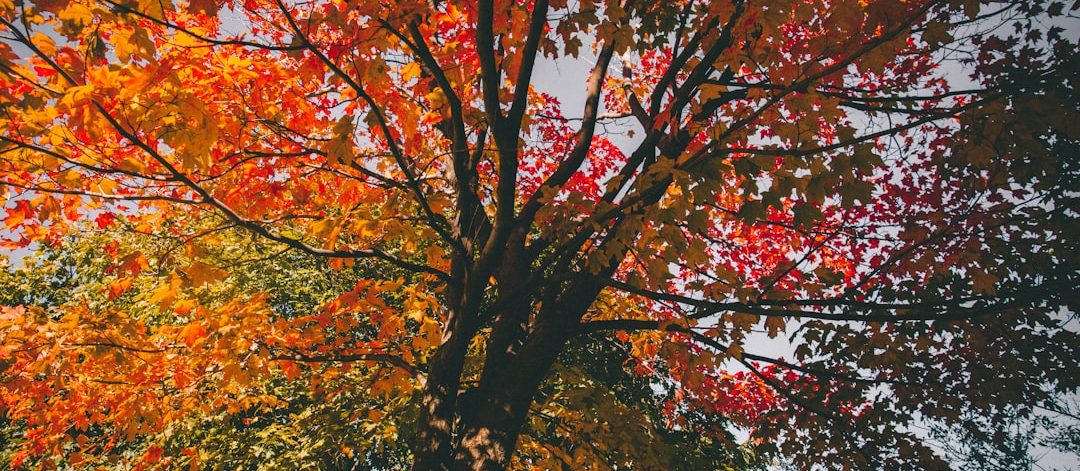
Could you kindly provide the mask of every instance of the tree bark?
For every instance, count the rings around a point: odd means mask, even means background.
[[[464,406],[468,409],[467,415],[461,419],[458,442],[453,455],[454,471],[496,471],[506,469],[516,447],[517,439],[527,414],[535,387],[508,386],[502,390],[476,392],[465,397],[472,403]]]
[[[529,339],[535,342],[528,351],[492,362],[502,367],[485,369],[478,387],[458,398],[457,392],[460,386],[461,364],[446,361],[453,359],[464,359],[464,351],[458,352],[454,348],[468,348],[468,339],[459,347],[452,337],[433,358],[430,376],[422,394],[420,420],[414,455],[413,469],[417,471],[494,471],[506,469],[513,455],[519,435],[538,387],[546,377],[566,340],[566,335],[549,335],[542,339]]]
[[[469,295],[469,279],[465,274],[465,264],[457,260],[450,270],[462,283],[461,287],[449,287],[447,294],[448,305],[455,306],[449,314],[442,336],[442,342],[430,360],[427,379],[422,389],[417,431],[413,452],[413,470],[448,470],[453,448],[453,431],[457,416],[457,398],[468,348],[476,327],[475,321],[477,298]]]
[[[516,444],[537,390],[546,377],[568,338],[564,333],[538,332],[539,336],[530,338],[531,344],[525,346],[523,351],[497,363],[501,368],[485,371],[478,388],[463,398],[468,404],[462,404],[458,440],[453,456],[455,471],[497,471],[506,469],[516,448]]]
[[[460,377],[468,344],[468,338],[455,338],[452,334],[432,357],[429,373],[422,392],[417,434],[414,449],[413,470],[447,470],[452,448],[452,433],[456,415],[457,393],[460,387]]]

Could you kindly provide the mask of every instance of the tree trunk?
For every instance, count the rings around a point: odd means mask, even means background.
[[[528,288],[531,279],[527,262],[522,264],[521,249],[524,245],[524,233],[515,233],[502,256],[496,275],[500,292],[498,313],[490,321],[492,331],[487,343],[483,369],[477,386],[459,397],[460,377],[468,347],[477,325],[453,322],[474,317],[454,315],[442,345],[430,363],[429,378],[423,393],[413,469],[417,471],[502,471],[509,465],[536,392],[573,333],[581,317],[603,287],[590,276],[579,277],[542,303],[539,312],[534,312],[536,299]],[[460,298],[462,308],[455,313],[480,313],[478,303],[470,303],[467,295]],[[483,288],[479,286],[475,291],[482,294]],[[476,295],[470,299],[479,300],[482,296]],[[466,286],[465,293],[474,292]],[[472,279],[487,279],[474,275]]]
[[[425,386],[421,415],[422,419],[415,453],[413,469],[417,471],[439,470],[462,471],[498,471],[506,469],[513,455],[520,432],[527,417],[536,392],[550,371],[553,364],[569,337],[566,329],[547,328],[535,332],[519,352],[506,354],[504,358],[486,364],[478,386],[458,399],[444,394],[446,386],[438,387],[430,383]],[[433,368],[432,378],[438,377]],[[497,364],[500,368],[486,368]]]
[[[464,307],[451,313],[444,330],[442,343],[429,361],[429,371],[426,382],[423,386],[414,450],[413,470],[448,470],[453,447],[453,430],[457,417],[457,397],[465,361],[474,326],[466,320],[470,317],[466,315],[470,300],[456,292],[450,295]]]
[[[452,448],[452,431],[456,416],[456,398],[460,383],[460,374],[468,342],[450,337],[447,342],[443,344],[432,358],[430,372],[422,391],[421,406],[417,427],[417,434],[414,446],[413,470],[447,470]]]
[[[459,408],[461,420],[458,436],[458,442],[454,452],[454,471],[498,471],[506,469],[516,448],[517,440],[527,417],[536,392],[548,374],[558,354],[567,339],[565,335],[554,337],[534,338],[535,342],[510,360],[498,362],[503,368],[485,371],[479,388],[463,398],[464,404]]]
[[[414,454],[413,469],[417,471],[496,471],[506,469],[513,455],[519,435],[538,387],[546,377],[559,349],[552,345],[546,350],[509,362],[514,367],[498,370],[485,371],[480,387],[469,392],[458,401],[456,391],[460,380],[442,377],[432,369],[432,374],[423,391],[421,416]]]
[[[516,399],[512,396],[522,396],[520,391],[511,392],[507,391],[487,397],[475,397],[477,403],[471,404],[469,417],[463,419],[459,432],[459,440],[453,455],[454,471],[497,471],[505,469],[509,463],[515,449],[517,438],[527,413],[531,395],[525,400]]]

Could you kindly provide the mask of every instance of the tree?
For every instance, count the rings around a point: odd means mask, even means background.
[[[183,263],[106,243],[111,282],[94,298],[47,308],[7,307],[0,318],[5,414],[26,427],[23,457],[49,453],[78,463],[193,416],[288,407],[261,389],[276,382],[310,381],[309,388],[363,388],[398,404],[364,417],[376,424],[386,412],[416,415],[409,448],[414,469],[492,469],[537,464],[524,454],[542,448],[526,430],[540,405],[556,404],[552,428],[596,404],[551,387],[552,378],[598,374],[619,357],[594,350],[603,338],[629,349],[635,374],[670,386],[662,413],[673,429],[724,441],[724,417],[801,466],[837,464],[858,468],[946,466],[914,426],[960,427],[998,418],[1024,419],[1077,389],[1075,308],[1078,117],[1076,44],[1059,24],[1075,17],[1061,2],[871,1],[494,2],[42,1],[0,0],[1,179],[7,191],[7,245],[59,244],[84,221],[166,239],[187,251]],[[214,249],[231,228],[279,250],[325,258],[331,267],[378,266],[309,312],[292,312],[260,293],[207,301],[196,296],[235,272]],[[535,85],[540,58],[593,62],[582,103],[563,104]],[[791,342],[789,359],[751,350],[754,329]],[[130,306],[108,306],[141,283],[154,287]],[[162,463],[164,448],[153,444],[138,457],[140,467]],[[566,433],[551,430],[547,450],[558,450]],[[630,129],[624,138],[608,132],[608,123]]]

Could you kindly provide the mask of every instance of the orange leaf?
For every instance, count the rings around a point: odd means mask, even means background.
[[[204,326],[200,323],[192,323],[185,326],[180,333],[180,338],[183,343],[189,347],[193,347],[202,339],[206,337],[207,332]]]

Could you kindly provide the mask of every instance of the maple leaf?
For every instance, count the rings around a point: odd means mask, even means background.
[[[206,329],[203,325],[195,323],[186,325],[180,332],[179,336],[182,342],[189,347],[193,347],[201,340],[206,337],[207,333]]]
[[[198,287],[210,283],[224,279],[228,276],[228,272],[213,266],[204,262],[196,261],[189,266],[181,270],[180,272],[189,286]]]

